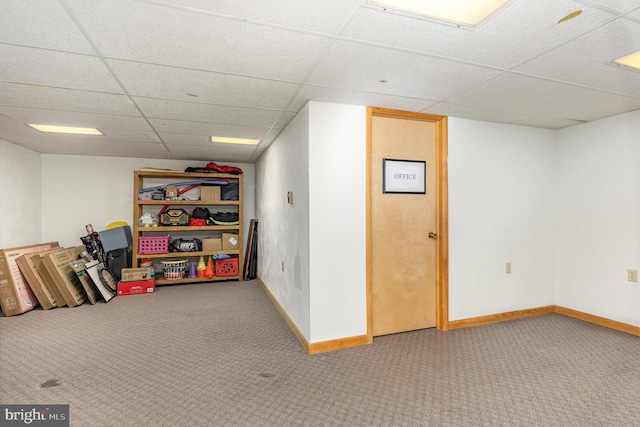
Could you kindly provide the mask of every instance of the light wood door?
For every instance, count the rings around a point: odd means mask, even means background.
[[[426,328],[436,327],[437,243],[435,239],[429,237],[429,233],[437,233],[436,148],[436,123],[404,118],[372,116],[371,128],[371,287],[372,331],[375,336]],[[426,194],[383,194],[383,162],[385,158],[390,159],[426,161]]]

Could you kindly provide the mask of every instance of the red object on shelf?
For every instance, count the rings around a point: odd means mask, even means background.
[[[225,259],[217,259],[215,262],[215,266],[216,276],[234,276],[238,275],[238,258],[229,258]]]
[[[140,294],[153,293],[155,289],[155,282],[153,278],[149,280],[129,282],[119,282],[117,286],[118,296]]]

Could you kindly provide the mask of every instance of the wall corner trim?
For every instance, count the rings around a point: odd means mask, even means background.
[[[303,347],[309,355],[323,353],[346,348],[364,345],[372,343],[372,339],[366,335],[348,337],[326,341],[310,343],[307,340],[268,288],[262,278],[258,274],[257,280],[265,292]]]
[[[310,343],[307,351],[309,355],[328,352],[347,348],[371,344],[374,341],[367,335],[361,335],[359,336],[347,337],[333,340]]]
[[[554,305],[540,307],[501,313],[451,321],[449,323],[449,330],[460,329],[464,328],[484,325],[503,321],[529,317],[543,314],[556,313],[594,324],[630,334],[640,337],[640,326],[632,325],[563,307]]]
[[[261,277],[257,274],[257,279],[259,283],[267,295],[281,315],[285,321],[299,341],[307,353],[309,353],[309,344],[306,338],[293,321],[271,292]]]
[[[555,312],[563,315],[612,329],[640,337],[640,326],[636,326],[594,315],[582,312],[568,308],[559,306],[555,306]]]
[[[448,322],[449,330],[451,330],[484,325],[503,321],[529,317],[544,314],[555,312],[555,306],[551,305],[552,306],[547,306],[501,313],[458,320],[450,321]]]

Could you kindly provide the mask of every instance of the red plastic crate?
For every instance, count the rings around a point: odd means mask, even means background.
[[[229,258],[227,259],[219,259],[215,260],[215,275],[220,277],[229,276],[234,276],[238,275],[238,258]]]
[[[169,252],[169,236],[141,236],[139,239],[139,243],[138,254],[160,254]]]

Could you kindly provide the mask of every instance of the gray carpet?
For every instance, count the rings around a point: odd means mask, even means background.
[[[376,338],[372,345],[312,356],[307,355],[256,281],[160,287],[155,294],[119,297],[106,304],[33,311],[20,316],[0,319],[0,404],[70,404],[71,426],[640,426],[640,338],[555,314],[448,332],[427,330]]]

